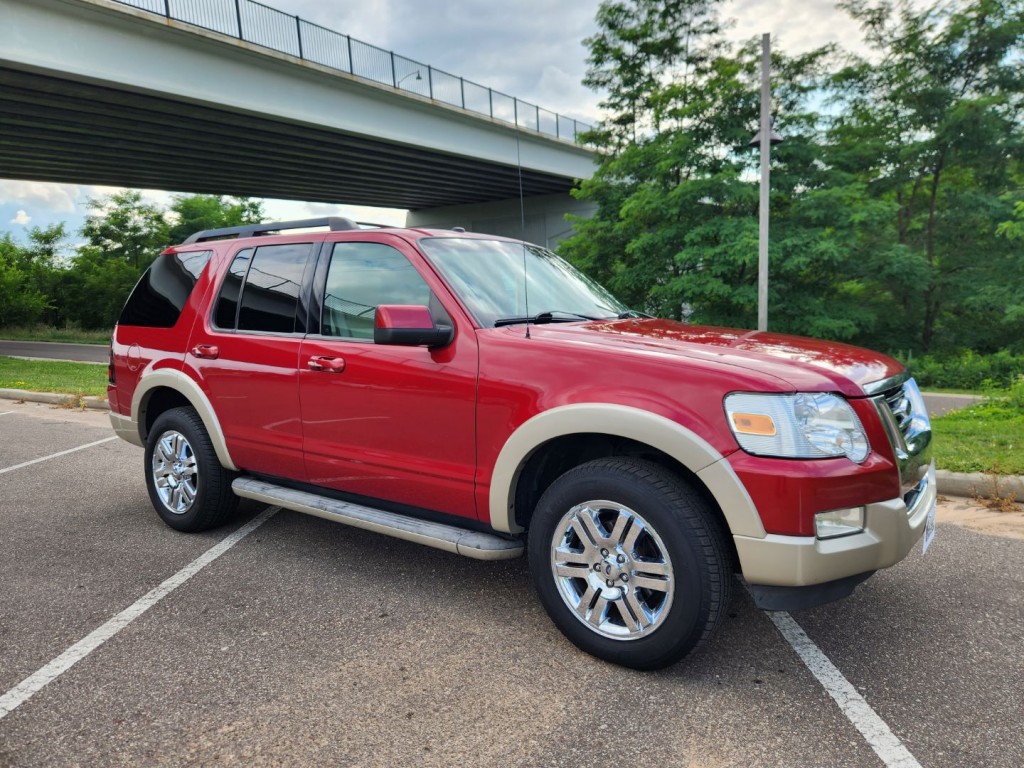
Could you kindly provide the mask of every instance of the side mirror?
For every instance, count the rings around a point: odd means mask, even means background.
[[[454,329],[448,325],[435,326],[428,307],[420,305],[379,305],[376,311],[376,318],[373,337],[376,344],[414,346],[442,347],[450,344],[454,337]]]

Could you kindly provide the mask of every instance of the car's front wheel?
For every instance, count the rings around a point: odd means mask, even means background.
[[[650,461],[628,458],[609,458],[588,462],[562,475],[544,493],[535,511],[529,531],[529,555],[531,575],[543,605],[556,625],[578,647],[600,658],[637,669],[658,669],[677,661],[709,637],[725,611],[730,595],[731,579],[722,526],[705,500],[678,477]]]
[[[200,417],[194,409],[185,407],[168,410],[157,418],[148,436],[145,454],[147,488],[154,507],[166,524],[180,531],[193,532],[205,530],[224,523],[237,505],[238,498],[231,490],[232,474],[220,464],[211,440]]]

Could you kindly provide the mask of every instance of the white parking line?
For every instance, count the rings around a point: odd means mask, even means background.
[[[0,720],[10,713],[36,693],[117,634],[128,625],[259,527],[279,511],[280,507],[270,507],[214,546],[124,610],[119,613],[0,697]]]
[[[25,462],[6,468],[0,469],[0,474],[2,474],[45,461],[75,452],[118,439],[116,435],[107,438],[45,456]]]
[[[0,412],[0,416],[7,415],[14,413],[13,411],[10,411],[6,412]]]
[[[769,617],[809,670],[835,701],[843,713],[864,738],[888,768],[921,768],[920,764],[854,687],[807,635],[795,620],[787,612],[766,612]]]

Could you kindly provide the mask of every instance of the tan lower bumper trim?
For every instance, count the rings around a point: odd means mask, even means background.
[[[109,418],[116,435],[126,441],[140,447],[145,447],[139,435],[138,424],[129,417],[110,411]]]
[[[743,575],[748,583],[781,586],[804,586],[823,583],[850,576],[891,566],[903,559],[922,535],[928,513],[936,499],[935,473],[931,470],[928,483],[919,501],[910,515],[902,498],[866,505],[866,529],[861,533],[838,538],[826,539],[768,534],[763,539],[743,536],[734,536]]]

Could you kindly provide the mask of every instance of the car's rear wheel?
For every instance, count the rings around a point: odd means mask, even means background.
[[[731,582],[722,526],[705,500],[678,477],[652,462],[629,458],[609,458],[589,462],[564,474],[549,487],[536,507],[529,533],[530,570],[536,589],[551,619],[574,644],[599,658],[638,669],[657,669],[675,662],[704,642],[716,627],[729,601]]]
[[[164,522],[177,530],[191,532],[206,530],[225,522],[237,505],[238,499],[231,490],[232,474],[221,466],[209,436],[199,416],[193,408],[176,408],[159,415],[149,433],[145,455],[147,488],[154,507]]]

